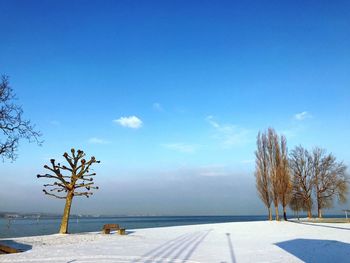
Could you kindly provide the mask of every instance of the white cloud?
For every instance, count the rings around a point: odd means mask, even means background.
[[[155,102],[154,104],[153,102],[152,108],[156,111],[163,112],[164,110],[161,104],[157,102]]]
[[[220,126],[215,120],[214,122],[214,117],[210,115],[208,116],[207,116],[206,120],[215,128],[219,128]]]
[[[298,113],[294,115],[294,119],[298,120],[299,121],[306,120],[304,119],[312,118],[312,116],[309,112],[305,111]]]
[[[94,137],[88,139],[88,143],[93,144],[107,144],[111,142],[108,141],[100,138]]]
[[[125,127],[136,129],[137,129],[141,127],[143,123],[138,117],[134,116],[130,116],[128,117],[122,117],[118,119],[112,121],[116,123],[117,123],[122,126]]]
[[[213,116],[208,116],[206,119],[213,128],[215,129],[216,133],[214,137],[222,141],[222,146],[225,148],[230,148],[230,147],[242,145],[252,141],[254,138],[251,131],[247,129],[235,125],[229,124],[221,124],[216,121],[215,120]]]
[[[180,143],[171,143],[167,144],[163,144],[162,146],[168,149],[173,150],[184,153],[194,153],[196,151],[196,147],[197,146],[188,144]]]

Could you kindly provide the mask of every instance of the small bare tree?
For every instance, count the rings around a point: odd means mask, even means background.
[[[312,203],[313,205],[312,196],[312,192],[314,180],[313,181],[312,166],[312,157],[306,149],[301,146],[297,146],[291,153],[289,163],[290,161],[290,165],[292,176],[294,196],[293,198],[297,197],[298,199],[303,201],[302,207],[304,207],[307,212],[308,219],[312,217]],[[297,193],[297,196],[294,195]]]
[[[307,209],[305,206],[305,205],[301,192],[296,189],[295,188],[295,192],[294,190],[294,186],[293,189],[289,203],[289,207],[295,212],[298,219],[299,219],[299,212],[302,211],[307,211]]]
[[[318,217],[322,219],[322,209],[332,207],[333,203],[335,197],[342,203],[346,202],[348,189],[348,181],[346,173],[347,168],[342,162],[338,163],[335,157],[331,154],[326,154],[325,150],[318,148],[314,148],[312,155],[312,168],[314,183],[317,206]]]
[[[17,156],[16,154],[18,146],[20,139],[25,139],[31,142],[35,142],[40,145],[42,143],[39,139],[41,135],[40,131],[36,131],[34,125],[32,125],[30,121],[23,119],[23,112],[22,107],[15,103],[16,97],[13,90],[9,84],[9,78],[6,76],[2,76],[0,83],[0,155],[4,161],[5,157],[6,159],[15,160]]]
[[[257,139],[257,149],[255,153],[256,159],[256,168],[255,173],[256,183],[256,187],[260,198],[268,209],[268,216],[269,220],[272,220],[271,203],[272,202],[271,195],[271,186],[269,174],[269,161],[267,151],[267,138],[266,134],[262,134],[259,132]]]
[[[94,186],[93,178],[97,173],[91,173],[91,166],[95,163],[101,163],[92,156],[89,161],[84,160],[85,154],[83,151],[79,150],[77,152],[73,149],[71,149],[71,155],[64,153],[63,156],[68,163],[68,167],[57,162],[53,159],[50,160],[50,166],[46,165],[43,167],[50,172],[40,175],[39,173],[36,178],[46,178],[53,179],[54,183],[43,185],[48,188],[42,191],[47,195],[66,200],[65,206],[60,228],[59,233],[65,234],[68,233],[68,225],[73,196],[84,196],[88,197],[93,194],[91,190],[99,188]],[[70,174],[64,176],[63,172]]]

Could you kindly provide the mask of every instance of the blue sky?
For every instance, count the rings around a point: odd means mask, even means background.
[[[33,178],[50,158],[57,158],[72,147],[81,148],[102,161],[97,170],[101,176],[96,180],[112,193],[111,185],[123,181],[125,193],[115,194],[114,198],[126,201],[125,213],[161,213],[170,202],[174,207],[165,213],[227,214],[265,212],[256,197],[253,179],[255,140],[258,131],[271,126],[287,136],[289,149],[300,143],[307,147],[322,146],[348,164],[350,159],[348,138],[350,130],[349,113],[350,85],[350,3],[346,1],[163,1],[1,1],[0,33],[0,73],[8,75],[27,117],[32,120],[43,133],[44,143],[42,147],[22,142],[16,163],[3,162],[1,172],[18,192],[30,183],[35,202],[40,202],[44,210],[50,210],[53,201],[41,196],[40,183]],[[142,201],[154,203],[154,192],[160,193],[157,199],[165,198],[165,204],[151,205],[144,210],[134,205]],[[176,184],[172,180],[184,180],[189,189],[173,193],[173,197],[164,198]],[[0,204],[0,209],[21,209],[26,194],[23,190],[23,196],[15,197],[17,203],[10,206]],[[239,182],[248,189],[238,197],[232,190]],[[250,210],[240,208],[240,197],[247,201]],[[188,207],[184,208],[179,205],[185,201],[177,195],[187,196]],[[95,206],[102,200],[103,193],[96,193]],[[216,184],[215,192],[222,192],[218,198],[209,188]],[[139,184],[143,185],[136,194],[132,188]],[[202,184],[200,195],[192,190]],[[130,198],[139,194],[139,198],[133,203]],[[152,186],[156,182],[160,185],[156,189]],[[4,191],[2,199],[9,195]],[[151,192],[144,196],[140,192]]]

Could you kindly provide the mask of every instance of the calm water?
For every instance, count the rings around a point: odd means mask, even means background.
[[[103,225],[109,223],[117,223],[122,227],[129,229],[146,228],[172,226],[187,225],[197,224],[216,223],[230,222],[266,220],[267,216],[173,216],[169,217],[161,216],[155,217],[112,217],[90,218],[78,218],[80,219],[73,218],[70,220],[69,229],[71,233],[89,232],[101,230]],[[60,225],[60,219],[42,219],[38,220],[34,219],[16,219],[9,222],[8,219],[0,218],[0,238],[42,235],[57,233]]]

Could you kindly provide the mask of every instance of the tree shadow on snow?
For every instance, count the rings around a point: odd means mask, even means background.
[[[350,231],[350,228],[341,227],[328,225],[324,225],[324,223],[314,223],[310,222],[296,221],[290,221],[288,222],[304,225],[308,225],[316,227],[320,227],[336,229],[345,230]]]
[[[315,262],[319,263],[334,262],[349,262],[350,258],[350,244],[338,241],[332,240],[305,239],[304,239],[296,239],[292,240],[281,242],[274,244],[291,254],[305,262],[309,263],[313,263]]]
[[[226,233],[227,238],[228,242],[229,250],[230,251],[231,263],[236,263],[236,261],[233,247],[230,233]]]
[[[184,263],[188,261],[191,257],[194,252],[197,248],[203,241],[211,231],[211,230],[187,233],[176,238],[168,241],[153,249],[143,255],[138,259],[133,261],[134,263],[137,262],[151,263],[155,262],[159,263],[168,262],[180,262]]]
[[[20,243],[16,241],[12,240],[0,240],[0,246],[3,245],[8,247],[13,248],[21,252],[24,252],[32,249],[32,245],[24,244],[25,243]]]

